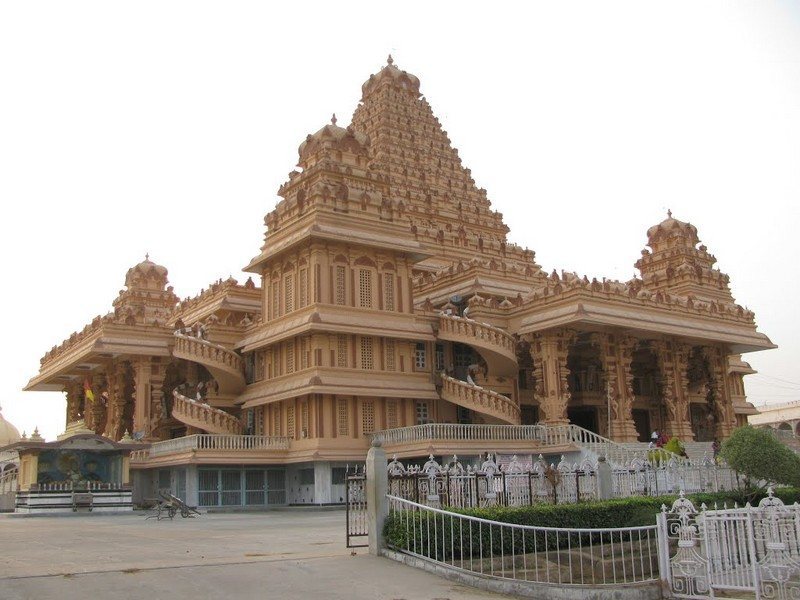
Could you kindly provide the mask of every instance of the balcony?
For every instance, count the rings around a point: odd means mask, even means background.
[[[281,436],[197,434],[153,443],[149,448],[131,452],[131,465],[135,468],[143,468],[176,464],[206,463],[211,464],[259,464],[284,461],[289,445],[289,438]]]
[[[399,428],[375,432],[371,437],[373,442],[379,442],[388,453],[403,457],[425,456],[429,454],[444,455],[467,455],[485,452],[525,455],[538,454],[560,454],[577,450],[575,443],[566,438],[554,438],[548,435],[547,427],[540,425],[498,425],[476,424],[452,424],[436,423]]]

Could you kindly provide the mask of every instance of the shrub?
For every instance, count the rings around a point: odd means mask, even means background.
[[[682,456],[685,452],[685,448],[683,444],[678,437],[673,437],[665,444],[664,449],[676,455]]]
[[[793,486],[800,486],[800,457],[772,436],[769,432],[748,425],[736,429],[730,437],[723,442],[720,452],[721,457],[734,469],[745,476],[747,487],[754,487],[760,482]]]
[[[502,536],[499,526],[470,526],[463,521],[451,516],[432,513],[421,513],[399,512],[388,516],[384,530],[385,539],[389,545],[398,548],[423,548],[439,560],[469,556],[469,548],[483,548],[485,554],[488,548],[497,553],[523,548],[553,549],[586,542],[590,537],[596,542],[609,536],[587,533],[557,536],[553,533],[515,531],[512,535],[507,529]],[[677,495],[652,497],[633,497],[599,501],[555,505],[543,504],[520,507],[497,507],[452,510],[453,513],[467,515],[498,522],[540,527],[606,529],[654,525],[663,504],[670,508]],[[687,496],[698,510],[703,503],[710,509],[726,505],[731,508],[737,502],[742,507],[750,498],[743,490],[715,493],[700,493]],[[778,488],[774,494],[787,504],[800,501],[800,488]],[[614,534],[614,540],[622,541],[621,534]],[[754,499],[759,500],[766,494],[758,493]]]

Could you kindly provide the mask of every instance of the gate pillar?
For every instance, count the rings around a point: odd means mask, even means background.
[[[388,464],[385,450],[380,446],[380,442],[373,440],[373,445],[368,452],[366,462],[366,493],[369,551],[372,555],[380,555],[380,550],[384,547],[383,530],[387,514],[388,472]]]

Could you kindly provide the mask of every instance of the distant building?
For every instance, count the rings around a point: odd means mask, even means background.
[[[195,297],[180,302],[168,285],[167,269],[147,259],[129,270],[111,311],[47,352],[26,390],[66,391],[68,423],[83,417],[91,429],[118,441],[126,431],[153,446],[134,453],[132,465],[149,487],[168,487],[202,506],[337,502],[342,500],[345,465],[363,460],[372,434],[378,431],[387,451],[404,457],[485,451],[534,454],[569,450],[579,443],[566,426],[570,423],[625,444],[648,440],[653,429],[696,442],[725,437],[755,411],[745,397],[743,376],[751,371],[741,354],[776,347],[756,329],[753,313],[734,303],[728,283],[691,224],[669,217],[647,230],[647,247],[635,264],[642,276],[623,282],[541,270],[531,251],[507,242],[508,227],[476,184],[420,91],[420,80],[390,62],[366,81],[350,127],[341,128],[335,119],[301,142],[298,166],[278,192],[282,199],[266,217],[267,233],[261,251],[246,267],[261,284],[218,281]],[[539,423],[551,429],[506,429],[489,426]]]
[[[758,414],[754,414],[749,417],[750,424],[757,426],[767,426],[782,431],[789,432],[796,436],[800,436],[800,400],[785,403],[762,406],[758,408]]]

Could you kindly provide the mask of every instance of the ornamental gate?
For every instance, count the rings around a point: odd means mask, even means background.
[[[346,547],[350,548],[367,547],[368,527],[366,493],[366,470],[356,467],[351,471],[349,467],[345,477],[346,491]]]
[[[691,502],[682,495],[669,510],[664,506],[658,519],[661,571],[673,598],[703,599],[714,598],[719,594],[744,593],[755,594],[756,600],[767,599],[783,600],[800,598],[800,505],[786,506],[769,489],[769,496],[762,500],[757,507],[710,510],[703,504],[698,512]]]

